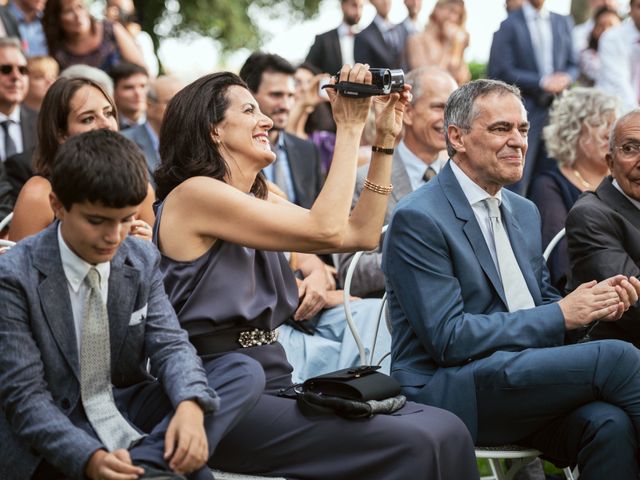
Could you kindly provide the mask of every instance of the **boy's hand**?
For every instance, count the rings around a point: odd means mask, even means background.
[[[144,474],[144,470],[140,467],[133,465],[128,451],[124,449],[119,449],[110,453],[101,449],[93,453],[89,460],[85,469],[86,475],[93,480],[134,480],[138,479],[140,475]]]

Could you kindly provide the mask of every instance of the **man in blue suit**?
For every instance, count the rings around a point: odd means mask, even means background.
[[[530,142],[522,179],[509,188],[521,194],[526,194],[531,180],[538,173],[552,167],[553,162],[547,158],[542,137],[542,128],[547,123],[548,110],[554,96],[567,88],[578,76],[579,70],[572,46],[572,21],[570,17],[550,12],[544,7],[544,0],[526,0],[521,8],[511,13],[500,26],[493,39],[488,66],[488,76],[518,86],[521,90],[530,125],[529,138]]]
[[[73,137],[61,147],[51,179],[52,187],[51,204],[58,221],[39,234],[23,240],[0,258],[0,441],[0,478],[13,480],[75,478],[126,478],[185,479],[212,479],[211,473],[205,464],[221,437],[255,404],[264,386],[264,375],[258,363],[242,355],[221,359],[215,367],[205,370],[180,326],[164,291],[158,253],[150,242],[126,236],[147,190],[146,162],[136,145],[114,132],[100,130]]]
[[[406,196],[394,211],[383,249],[383,262],[392,326],[392,373],[409,399],[451,410],[464,420],[478,445],[514,443],[536,448],[558,463],[579,465],[582,479],[638,478],[637,454],[640,431],[640,352],[629,343],[612,340],[563,346],[565,330],[584,327],[595,320],[614,321],[639,297],[640,281],[622,276],[584,284],[562,299],[551,286],[541,251],[540,217],[533,203],[501,187],[521,178],[529,123],[517,88],[495,80],[479,80],[462,86],[451,95],[445,108],[446,145],[451,160],[432,181]]]

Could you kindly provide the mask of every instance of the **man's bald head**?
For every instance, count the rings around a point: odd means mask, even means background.
[[[150,83],[147,96],[147,119],[155,132],[159,133],[166,106],[176,93],[184,87],[186,83],[181,77],[173,75],[162,75]]]

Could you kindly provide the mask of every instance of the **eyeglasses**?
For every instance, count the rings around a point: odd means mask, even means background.
[[[25,65],[2,64],[1,66],[0,64],[0,73],[4,75],[8,75],[12,73],[15,67],[18,71],[21,75],[28,75],[29,73],[29,68]]]
[[[614,148],[620,151],[622,156],[627,159],[636,158],[640,155],[640,143],[634,142],[630,142]]]

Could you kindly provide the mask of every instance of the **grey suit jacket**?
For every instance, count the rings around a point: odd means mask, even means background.
[[[640,211],[619,191],[612,184],[612,179],[609,177],[604,179],[595,192],[585,192],[578,200],[568,214],[566,221],[566,228],[571,271],[569,285],[572,290],[580,284],[594,279],[600,281],[617,274],[636,276],[640,274]],[[620,339],[631,342],[640,348],[640,304],[635,304],[629,308],[617,322],[601,322],[591,331],[590,336],[597,339],[608,338]]]
[[[351,285],[351,294],[361,297],[382,296],[384,292],[384,276],[380,266],[382,257],[381,250],[384,236],[381,236],[379,247],[375,250],[362,255],[354,272]],[[394,187],[389,197],[384,219],[384,225],[388,224],[390,217],[398,202],[406,195],[412,191],[411,182],[401,159],[396,149],[393,160],[391,176],[391,183]],[[340,282],[343,286],[347,271],[355,252],[337,254],[338,263],[337,267]],[[352,209],[359,199],[364,183],[368,169],[368,165],[364,165],[358,169],[354,196],[352,204]]]
[[[479,365],[491,369],[494,354],[561,345],[564,339],[564,318],[557,302],[560,298],[549,282],[549,276],[542,254],[539,214],[534,204],[518,195],[502,188],[501,212],[517,261],[537,308],[508,312],[503,286],[475,215],[454,174],[449,162],[434,179],[405,197],[394,210],[383,248],[383,262],[392,328],[392,374],[401,384],[408,398],[452,411],[464,421],[475,438],[477,428],[476,394],[474,371]]]
[[[37,126],[38,112],[35,111],[24,105],[21,105],[20,110],[20,118],[23,143],[23,151],[30,151],[35,148],[37,141]]]
[[[324,181],[324,176],[321,161],[316,146],[311,142],[285,132],[281,132],[284,137],[284,144],[293,181],[294,190],[297,198],[296,203],[305,208],[310,208],[320,192]]]
[[[92,430],[83,412],[80,396],[80,365],[70,298],[60,256],[56,222],[45,230],[20,242],[0,259],[0,406],[4,415],[0,415],[0,478],[29,479],[42,457],[69,477],[83,479],[85,464],[92,453],[103,446]],[[112,381],[117,402],[120,389],[136,388],[154,380],[147,372],[147,358],[173,406],[186,399],[197,399],[206,411],[214,411],[218,405],[218,397],[209,387],[200,361],[178,321],[165,293],[159,268],[159,255],[152,243],[129,237],[124,242],[111,262],[108,292],[108,308],[110,328]]]
[[[155,187],[155,182],[153,178],[153,174],[160,164],[160,157],[158,152],[154,147],[152,139],[148,134],[146,123],[121,131],[121,134],[127,138],[135,142],[140,148],[144,154],[147,164],[151,184]]]

